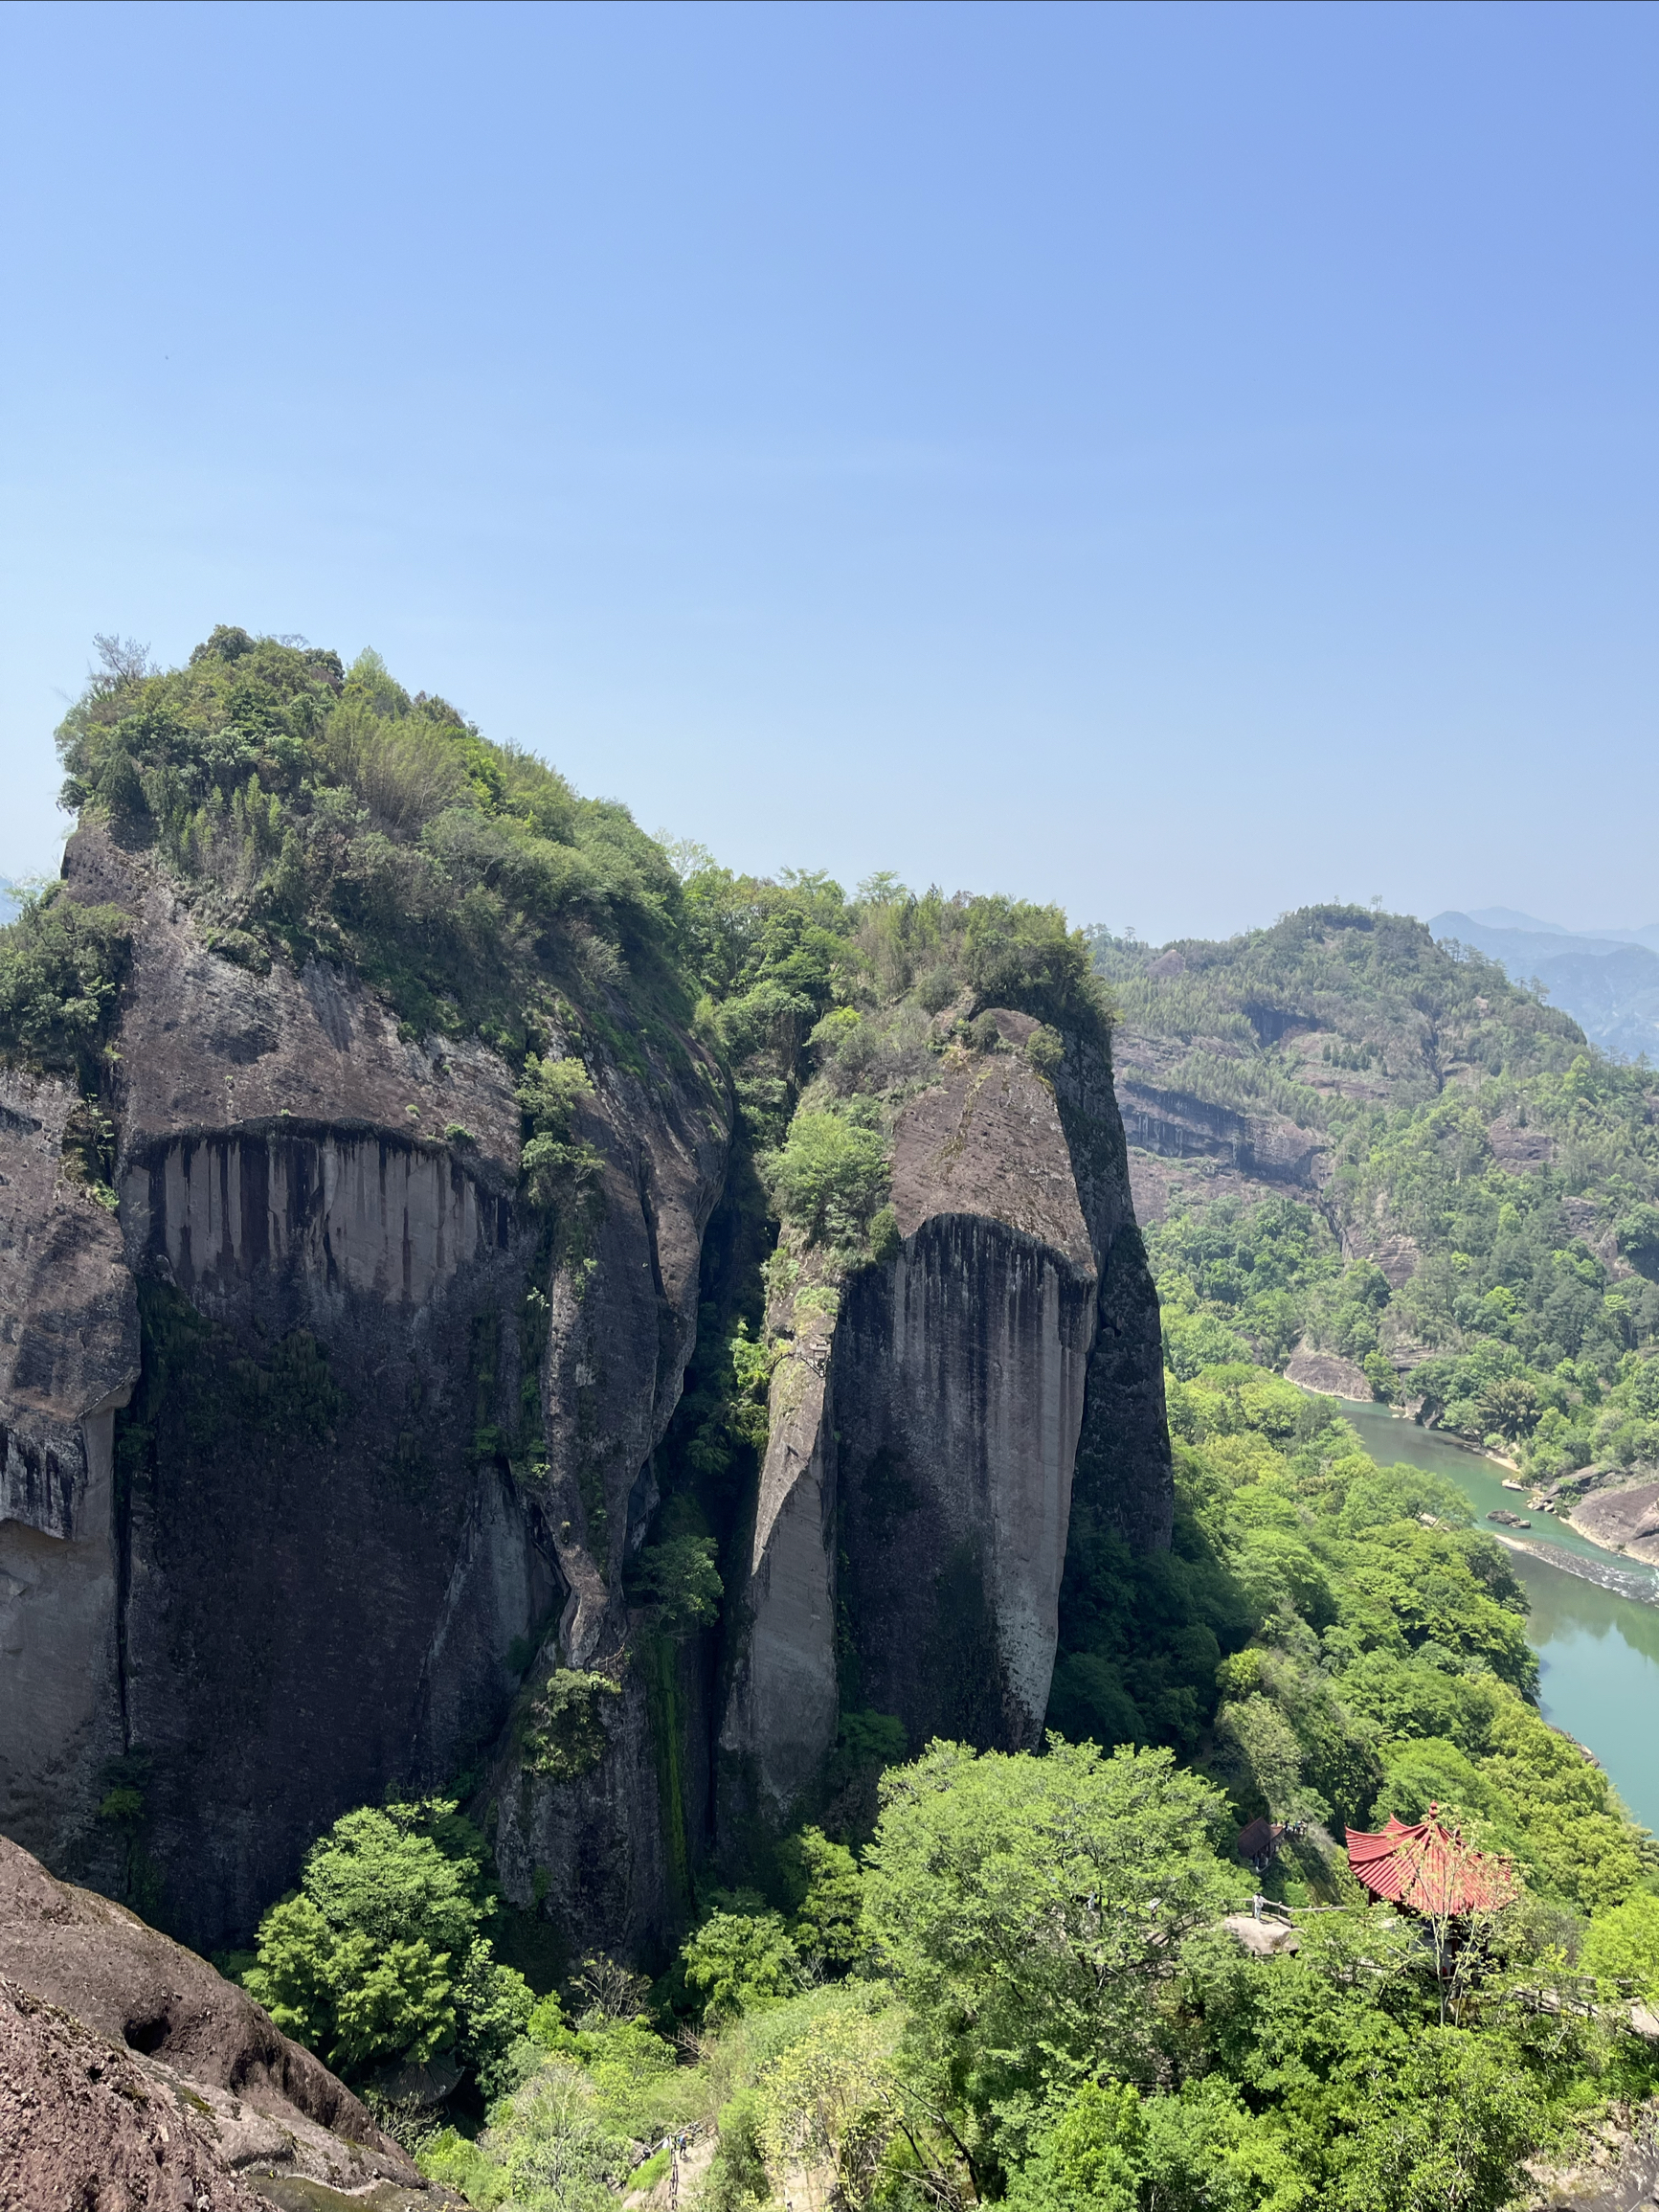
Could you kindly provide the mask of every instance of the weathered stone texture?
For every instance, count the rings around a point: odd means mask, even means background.
[[[378,2128],[364,2106],[315,2056],[280,2033],[261,2007],[202,1959],[101,1896],[53,1879],[28,1853],[0,1837],[0,2203],[24,2208],[129,2201],[118,2185],[135,2183],[134,2203],[237,2206],[256,2202],[230,2184],[235,2170],[252,2165],[349,2191],[382,2182],[420,2184],[412,2161]],[[18,2176],[30,2177],[26,2191],[13,2199],[6,2188]],[[174,2189],[185,2173],[193,2186]]]
[[[995,1016],[1007,1050],[959,1061],[903,1109],[894,1132],[893,1202],[904,1242],[894,1260],[852,1273],[823,1341],[799,1337],[773,1381],[772,1424],[721,1744],[727,1761],[722,1813],[729,1836],[755,1814],[776,1822],[806,1798],[833,1739],[840,1699],[900,1717],[915,1749],[935,1733],[1013,1749],[1040,1741],[1057,1642],[1059,1598],[1075,1487],[1137,1546],[1168,1544],[1173,1506],[1155,1297],[1134,1225],[1124,1141],[1106,1054],[1073,1040],[1052,1088],[1021,1054],[1036,1023],[1005,1010]]]
[[[911,1100],[894,1128],[893,1201],[901,1230],[908,1237],[936,1214],[952,1212],[990,1219],[1053,1249],[1075,1267],[1093,1272],[1093,1255],[1075,1174],[1053,1093],[1020,1058],[1000,1053],[976,1059]],[[1038,1026],[1027,1017],[1003,1013],[998,1022],[1020,1043]]]
[[[64,1174],[61,1140],[77,1094],[68,1083],[0,1069],[0,1827],[49,1852],[62,1851],[95,1808],[97,1767],[121,1749],[117,1628],[118,1573],[113,1523],[112,1434],[115,1411],[130,1394],[140,1366],[136,1297],[115,1218]]]
[[[978,1214],[933,1215],[909,1237],[889,1270],[866,1270],[850,1284],[837,1337],[833,1413],[853,1626],[863,1694],[869,1706],[900,1716],[916,1746],[937,1733],[1024,1749],[1039,1742],[1053,1665],[1074,1464],[1095,1321],[1093,1268],[1077,1268],[1052,1247]]]
[[[581,1662],[626,1633],[620,1569],[695,1330],[699,1237],[724,1180],[729,1111],[724,1085],[696,1047],[645,1045],[639,1072],[597,1060],[579,1132],[599,1159],[597,1202],[557,1231],[517,1199],[520,1118],[509,1067],[480,1043],[411,1042],[361,984],[317,963],[255,975],[213,955],[158,871],[84,829],[65,855],[69,895],[123,904],[138,922],[119,1036],[120,1221],[61,1183],[65,1087],[7,1075],[0,1124],[0,1287],[4,1287],[0,1554],[0,1823],[59,1866],[115,1881],[120,1843],[95,1817],[117,1755],[146,1754],[143,1849],[161,1879],[169,1923],[203,1946],[245,1934],[331,1817],[389,1788],[436,1788],[493,1742],[520,1682],[524,1650],[562,1621],[561,1654]],[[123,1492],[111,1480],[114,1411],[139,1377],[139,1284],[148,1316],[142,1391],[128,1417]],[[638,1789],[657,1787],[642,1751]]]
[[[596,1701],[607,1745],[595,1769],[568,1781],[504,1763],[496,1802],[495,1860],[504,1893],[521,1907],[537,1902],[572,1965],[594,1951],[635,1960],[660,1961],[678,1938],[691,1913],[688,1862],[701,1835],[709,1784],[707,1689],[697,1650],[642,1649],[637,1644],[617,1664],[621,1691]],[[555,1878],[543,1894],[537,1870]]]
[[[779,1823],[813,1782],[836,1729],[839,1704],[836,1620],[836,1443],[833,1415],[825,1417],[830,1332],[819,1314],[804,1320],[795,1344],[774,1374],[770,1396],[770,1431],[748,1552],[748,1573],[721,1735],[722,1752],[738,1767],[737,1803]]]
[[[729,1134],[727,1096],[705,1060],[696,1057],[675,1081],[644,1082],[623,1070],[606,1069],[580,1128],[603,1158],[594,1225],[553,1272],[542,1387],[550,1467],[549,1518],[570,1595],[558,1633],[572,1664],[584,1666],[618,1646],[626,1626],[620,1571],[630,1545],[641,1535],[649,1485],[647,1464],[672,1416],[695,1337],[702,1232],[723,1187]]]

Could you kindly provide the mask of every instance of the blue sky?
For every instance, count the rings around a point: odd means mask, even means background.
[[[12,6],[0,12],[0,875],[56,864],[52,725],[83,679],[94,630],[132,634],[173,661],[219,620],[383,653],[396,671],[661,826],[754,869],[793,864],[1021,892],[1152,937],[1229,931],[1334,893],[1418,911],[1510,903],[1581,926],[1655,919],[1655,533],[1659,11],[1644,6],[694,7]]]

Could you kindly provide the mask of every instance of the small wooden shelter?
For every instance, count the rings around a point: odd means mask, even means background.
[[[1351,1870],[1374,1899],[1395,1904],[1406,1912],[1432,1919],[1462,1918],[1478,1911],[1492,1910],[1514,1900],[1519,1885],[1507,1860],[1476,1850],[1465,1841],[1460,1829],[1441,1822],[1438,1805],[1431,1804],[1425,1821],[1407,1825],[1391,1817],[1380,1834],[1347,1833],[1347,1850]]]

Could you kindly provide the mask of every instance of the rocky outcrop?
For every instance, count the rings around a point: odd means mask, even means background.
[[[33,2206],[88,2201],[73,2185],[95,2176],[104,2192],[127,2175],[186,2178],[215,2207],[248,2203],[232,2177],[252,2166],[353,2191],[380,2181],[424,2187],[409,2157],[378,2129],[364,2107],[317,2059],[280,2034],[260,2007],[199,1958],[109,1900],[53,1879],[28,1853],[0,1838],[0,2041],[8,2054],[0,2075],[0,2202]],[[132,2201],[197,2203],[197,2197],[135,2194]],[[19,2195],[6,2198],[7,2160],[16,2160]]]
[[[1637,1480],[1621,1487],[1597,1490],[1577,1504],[1568,1516],[1569,1524],[1591,1541],[1610,1550],[1621,1551],[1646,1563],[1659,1565],[1659,1479]]]
[[[168,2207],[168,2212],[262,2212],[268,2201],[256,2196],[219,2160],[211,2114],[160,2088],[151,2071],[41,1999],[0,1976],[0,2212],[36,2212],[39,2207],[112,2204]]]
[[[597,1162],[582,1203],[552,1218],[519,1196],[520,1119],[511,1070],[482,1043],[410,1039],[366,988],[318,961],[254,974],[212,953],[160,874],[84,828],[65,855],[70,895],[124,905],[138,923],[120,1032],[118,1219],[61,1182],[62,1087],[9,1076],[0,1144],[0,1262],[9,1291],[0,1610],[8,1689],[0,1704],[3,1825],[56,1864],[116,1888],[137,1864],[173,1927],[203,1946],[245,1934],[329,1818],[392,1788],[434,1789],[488,1748],[540,1638],[578,1665],[622,1642],[621,1564],[649,1506],[648,1460],[674,1406],[695,1326],[700,1232],[722,1186],[727,1135],[725,1086],[702,1050],[673,1032],[630,1037],[629,1060],[572,1031],[553,1044],[585,1052],[594,1088],[576,1131]],[[115,1763],[143,1804],[119,1833],[100,1816]]]
[[[705,1838],[710,1795],[710,1685],[705,1653],[695,1642],[685,1649],[643,1634],[608,1659],[618,1689],[595,1700],[604,1747],[590,1771],[563,1779],[525,1765],[509,1744],[491,1775],[495,1863],[504,1895],[522,1907],[539,1907],[569,1961],[600,1952],[629,1959],[657,1961],[672,1949],[692,1913],[691,1860]]]
[[[568,1183],[533,1206],[526,1196],[514,1069],[481,1041],[411,1036],[361,981],[316,959],[249,968],[216,953],[162,866],[83,827],[65,856],[67,894],[133,914],[133,956],[115,1042],[113,1193],[65,1178],[66,1086],[11,1072],[0,1078],[0,1826],[54,1867],[136,1903],[201,1948],[246,1939],[321,1830],[350,1806],[466,1782],[509,1901],[552,1922],[570,1956],[599,1948],[654,1962],[679,1932],[721,1772],[731,1820],[782,1818],[816,1788],[843,1706],[897,1716],[915,1746],[938,1732],[1012,1748],[1040,1740],[1056,1646],[1061,1578],[1077,1506],[1142,1548],[1168,1543],[1172,1504],[1155,1299],[1133,1221],[1123,1133],[1104,1043],[1074,1036],[1046,1075],[1031,1062],[1032,1018],[999,1012],[996,1050],[967,1050],[943,1015],[892,1132],[897,1252],[839,1280],[807,1252],[792,1291],[776,1269],[770,1445],[750,1519],[723,1636],[672,1641],[628,1600],[623,1574],[658,1502],[656,1461],[696,1333],[703,1233],[724,1186],[731,1109],[725,1075],[689,1035],[575,966],[547,1011],[549,1059],[580,1055],[593,1088],[572,1097]],[[574,1760],[545,1756],[524,1730],[553,1674],[587,1682],[598,1734]]]
[[[1659,2195],[1659,2108],[1650,2100],[1635,2107],[1616,2101],[1586,2116],[1550,2156],[1523,2161],[1524,2185],[1513,2201],[1524,2212],[1644,2212]]]
[[[1159,1083],[1152,1072],[1130,1068],[1119,1073],[1117,1095],[1128,1142],[1144,1151],[1176,1159],[1201,1158],[1224,1162],[1246,1178],[1271,1185],[1313,1191],[1321,1181],[1328,1146],[1314,1134],[1277,1115],[1250,1113]]]
[[[1374,1396],[1369,1379],[1358,1365],[1328,1350],[1320,1350],[1304,1342],[1293,1350],[1285,1369],[1287,1379],[1311,1391],[1351,1401],[1371,1402]]]
[[[796,1335],[773,1380],[769,1400],[769,1435],[747,1550],[748,1577],[737,1597],[732,1671],[721,1724],[720,1748],[727,1765],[725,1825],[753,1817],[779,1823],[810,1789],[836,1733],[840,1699],[836,1604],[838,1442],[826,1387],[836,1331],[828,1304],[798,1301],[792,1312]]]
[[[835,1293],[802,1280],[793,1294],[793,1342],[773,1381],[771,1434],[749,1548],[742,1625],[721,1734],[729,1829],[754,1816],[776,1822],[808,1794],[833,1739],[842,1699],[899,1717],[915,1747],[938,1733],[1012,1749],[1037,1743],[1046,1708],[1074,1485],[1137,1544],[1168,1543],[1171,1499],[1155,1302],[1134,1229],[1123,1140],[1104,1054],[1074,1039],[1053,1084],[1035,1072],[1021,1051],[1036,1023],[998,1012],[1002,1050],[957,1057],[901,1112],[894,1130],[893,1199],[902,1243],[891,1259],[854,1270]]]

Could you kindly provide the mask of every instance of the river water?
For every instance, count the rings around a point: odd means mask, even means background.
[[[1659,1832],[1659,1570],[1603,1550],[1546,1513],[1529,1512],[1525,1495],[1502,1490],[1505,1468],[1377,1405],[1339,1401],[1343,1414],[1358,1432],[1367,1452],[1381,1464],[1405,1461],[1449,1478],[1475,1508],[1478,1524],[1487,1533],[1498,1534],[1485,1515],[1501,1505],[1531,1519],[1532,1526],[1507,1547],[1530,1601],[1529,1637],[1539,1653],[1542,1713],[1594,1752],[1635,1819]]]

